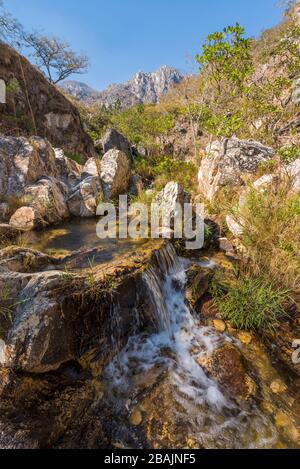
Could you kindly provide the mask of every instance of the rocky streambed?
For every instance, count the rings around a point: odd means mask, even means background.
[[[299,447],[299,381],[276,366],[258,338],[235,330],[206,309],[205,303],[195,311],[191,291],[191,273],[196,269],[204,286],[209,271],[218,264],[209,260],[187,260],[178,257],[172,244],[161,240],[144,243],[125,241],[94,245],[92,223],[51,230],[44,233],[36,240],[33,234],[27,241],[31,247],[6,248],[0,254],[1,324],[0,349],[0,447],[5,448],[282,448]]]

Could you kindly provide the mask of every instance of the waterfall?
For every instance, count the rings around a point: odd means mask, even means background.
[[[253,408],[249,413],[239,408],[235,402],[223,394],[217,382],[210,378],[199,364],[200,359],[208,356],[217,348],[230,339],[210,328],[202,326],[187,304],[185,294],[186,277],[185,264],[178,258],[172,245],[168,244],[162,250],[157,252],[153,263],[145,272],[143,278],[149,297],[149,303],[157,332],[152,334],[143,332],[129,339],[127,345],[106,369],[104,377],[109,386],[108,394],[113,401],[111,405],[118,414],[129,408],[131,402],[137,402],[143,388],[145,390],[155,375],[159,381],[161,370],[171,392],[172,402],[166,402],[166,406],[171,406],[174,420],[185,422],[187,434],[201,446],[212,448],[220,446],[230,448],[261,447],[272,446],[277,434],[269,420],[257,408]],[[252,435],[253,440],[249,441],[247,434]]]
[[[166,298],[163,286],[168,275],[172,272],[180,270],[180,263],[174,248],[169,242],[160,250],[155,252],[155,260],[152,265],[147,268],[143,275],[143,278],[150,303],[151,315],[152,315],[154,324],[158,332],[166,331],[171,337],[171,322],[170,313],[166,303]]]

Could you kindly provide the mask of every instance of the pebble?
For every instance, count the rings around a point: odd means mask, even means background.
[[[216,331],[221,333],[225,332],[226,328],[226,326],[225,322],[219,319],[215,319],[217,320],[213,320],[213,325]]]
[[[138,426],[142,423],[143,417],[142,419],[142,415],[139,409],[135,409],[130,416],[130,423],[134,426]]]
[[[271,383],[271,384],[270,388],[274,395],[275,394],[281,394],[287,391],[288,388],[287,387],[284,382],[279,379],[276,380]]]
[[[250,333],[244,332],[239,332],[238,334],[238,338],[242,344],[247,345],[249,345],[252,341],[252,337]]]
[[[289,418],[284,412],[281,411],[276,415],[275,420],[276,426],[280,428],[289,427],[291,423]]]

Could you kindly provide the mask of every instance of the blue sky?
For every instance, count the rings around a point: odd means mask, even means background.
[[[83,81],[97,89],[104,89],[108,84],[122,82],[128,79],[138,70],[151,71],[164,64],[176,67],[185,72],[193,71],[193,60],[207,34],[211,33],[237,21],[246,27],[247,33],[252,36],[257,36],[261,31],[278,23],[282,13],[278,5],[278,0],[71,0],[5,0],[6,9],[19,19],[27,29],[36,29],[59,36],[69,41],[74,49],[85,52],[89,56],[91,64],[88,74],[75,76],[78,80]]]

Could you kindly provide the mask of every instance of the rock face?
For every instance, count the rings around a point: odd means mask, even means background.
[[[7,84],[14,83],[16,91],[12,93],[7,92],[7,104],[1,108],[2,116],[0,124],[0,133],[11,135],[15,132],[19,135],[38,135],[49,140],[51,144],[63,149],[67,152],[80,154],[84,160],[95,155],[94,147],[92,141],[84,131],[78,110],[72,104],[56,87],[50,84],[42,74],[27,60],[6,44],[1,43],[0,54],[0,76]],[[18,115],[19,119],[14,118]]]
[[[79,275],[71,269],[66,277],[64,267],[69,267],[68,258],[60,261],[31,250],[19,248],[8,248],[0,252],[0,305],[11,309],[11,319],[0,316],[0,446],[13,448],[53,447],[64,439],[64,444],[81,447],[97,448],[97,441],[101,425],[97,415],[102,406],[100,383],[94,376],[100,376],[103,369],[126,344],[136,327],[137,309],[145,310],[139,294],[144,284],[143,276],[144,266],[152,263],[156,250],[162,247],[161,241],[140,249],[136,255],[126,255],[103,268],[103,264],[94,267],[94,286],[89,282],[90,268],[83,268]],[[144,315],[139,326],[153,331],[153,318]],[[8,288],[14,301],[10,305],[3,294]],[[90,258],[91,252],[85,252],[85,262]],[[80,440],[77,444],[76,432]],[[77,254],[81,259],[83,252]]]
[[[113,128],[108,130],[105,136],[102,141],[102,145],[103,151],[104,154],[108,152],[109,150],[116,149],[121,151],[129,155],[131,154],[131,146],[127,139],[121,134]]]
[[[73,189],[77,185],[78,185],[81,180],[82,176],[82,172],[83,170],[81,165],[65,156],[64,150],[59,149],[55,149],[56,163],[59,175],[58,176],[59,180],[63,182],[68,188]],[[91,157],[88,161],[93,160]]]
[[[235,217],[231,215],[227,215],[226,220],[227,226],[229,230],[234,236],[238,238],[242,236],[244,232],[244,229],[237,219],[235,219]]]
[[[105,200],[114,199],[120,195],[127,194],[129,184],[130,176],[130,165],[129,160],[125,153],[118,150],[109,150],[104,156],[101,162],[101,178],[104,196]]]
[[[23,194],[26,185],[34,182],[43,176],[50,176],[57,177],[58,173],[54,151],[49,142],[45,140],[35,137],[28,140],[22,137],[8,137],[0,136],[0,196],[11,196],[9,195],[19,196]]]
[[[115,149],[109,150],[104,156],[101,162],[99,158],[89,158],[84,167],[66,157],[62,149],[54,149],[47,140],[35,137],[27,140],[23,137],[6,137],[0,136],[0,149],[1,153],[0,164],[0,223],[7,223],[10,219],[10,226],[16,230],[25,231],[60,223],[71,215],[84,218],[96,216],[97,201],[104,196],[106,200],[117,198],[121,194],[127,194],[131,175],[129,157],[122,151]],[[125,138],[118,134],[119,143],[125,145]]]
[[[31,205],[40,215],[41,219],[43,219],[45,223],[51,225],[56,224],[69,217],[69,211],[66,202],[66,198],[68,194],[68,188],[60,181],[54,178],[46,178],[44,177],[35,184],[26,187],[25,192],[25,198],[32,201]]]
[[[98,177],[99,175],[100,160],[95,158],[90,158],[86,163],[82,171],[81,176],[81,180],[83,180],[90,177]]]
[[[108,106],[114,105],[119,102],[124,109],[138,104],[147,103],[157,103],[162,96],[169,91],[172,86],[181,82],[184,77],[178,70],[167,66],[163,66],[155,72],[149,73],[138,72],[131,80],[123,84],[115,84],[108,87],[108,89],[102,92],[97,92],[86,85],[75,81],[66,81],[60,87],[76,98],[81,100],[90,104],[102,104]]]
[[[10,225],[13,229],[17,229],[23,231],[31,231],[35,229],[43,226],[43,221],[40,216],[37,210],[32,207],[24,206],[17,210],[11,218],[10,221]]]
[[[226,140],[213,142],[207,149],[207,155],[202,161],[198,176],[199,185],[199,189],[205,196],[208,200],[212,200],[220,188],[227,185],[234,186],[238,186],[243,185],[243,175],[254,174],[261,163],[273,157],[274,153],[272,149],[264,146],[258,142],[245,140],[245,141],[236,138],[226,139]]]

